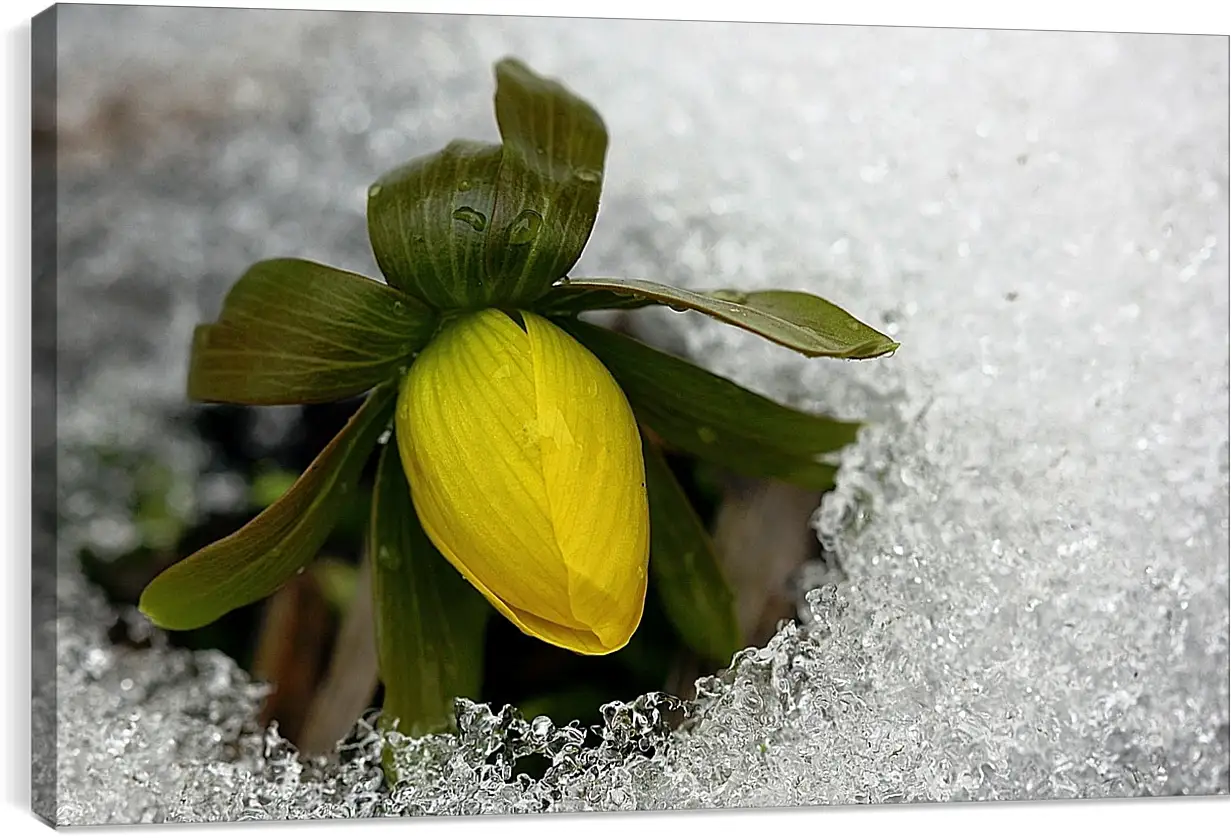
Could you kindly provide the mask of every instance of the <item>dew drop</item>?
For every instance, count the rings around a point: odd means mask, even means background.
[[[453,213],[453,218],[458,221],[464,222],[477,232],[481,232],[486,229],[487,221],[486,216],[482,213],[469,206],[463,206],[456,209]]]
[[[463,179],[458,184],[458,190],[463,192],[471,190],[471,181]]]
[[[698,436],[704,444],[714,444],[717,440],[717,434],[712,428],[702,426],[697,429]]]
[[[672,303],[667,305],[672,311],[679,312],[685,312],[689,310],[687,306],[676,303]]]
[[[380,564],[392,570],[396,570],[400,564],[399,556],[395,554],[385,546],[380,546],[377,552],[377,558]]]
[[[395,315],[399,315],[403,314],[405,309],[404,304],[400,301],[394,301],[392,308]]]
[[[586,183],[598,183],[601,179],[601,175],[598,171],[591,169],[580,169],[575,172],[575,178]]]
[[[382,190],[382,186],[379,184],[375,184],[369,187],[368,194],[368,198],[376,198],[380,194]]]
[[[509,235],[509,243],[513,245],[521,245],[529,243],[536,237],[543,221],[542,215],[535,211],[527,209],[518,214],[510,226]]]

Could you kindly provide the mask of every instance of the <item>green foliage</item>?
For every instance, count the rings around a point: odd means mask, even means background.
[[[655,301],[646,298],[600,289],[573,288],[570,284],[563,282],[553,286],[535,305],[538,312],[547,315],[573,315],[592,310],[631,310],[656,305]]]
[[[361,469],[393,413],[395,389],[387,384],[374,390],[344,428],[317,457],[292,488],[239,531],[208,546],[165,570],[148,585],[140,599],[140,609],[157,624],[168,629],[185,630],[206,625],[229,611],[268,596],[313,559],[332,530],[345,499],[355,491]]]
[[[438,153],[419,158],[383,177],[368,190],[369,235],[376,260],[389,283],[443,310],[531,304],[574,265],[588,239],[597,215],[607,143],[606,129],[595,110],[556,82],[540,78],[516,60],[506,59],[496,65],[495,109],[502,145],[456,140]]]
[[[708,659],[726,665],[741,646],[742,638],[736,615],[734,595],[723,574],[709,535],[687,496],[672,473],[661,452],[652,444],[644,443],[643,448],[650,507],[651,558],[650,571],[668,618],[682,638],[692,649]]]
[[[795,291],[770,291],[745,294],[727,291],[701,293],[644,280],[621,279],[573,278],[567,284],[568,289],[579,291],[605,291],[668,306],[677,310],[694,310],[718,320],[747,330],[810,357],[830,357],[850,359],[869,359],[895,351],[899,345],[886,336],[857,320],[837,306],[811,294]]]
[[[447,729],[453,721],[453,698],[476,695],[482,673],[484,629],[491,610],[487,603],[438,552],[425,534],[411,502],[411,494],[394,444],[383,448],[377,472],[367,550],[373,569],[373,590],[380,671],[385,687],[384,719],[405,734],[414,736]]]
[[[443,310],[482,304],[493,297],[495,285],[486,262],[502,152],[500,146],[456,139],[440,152],[419,158],[386,174],[369,188],[367,210],[369,236],[375,259],[389,284]]]
[[[196,327],[188,381],[188,396],[197,401],[260,405],[295,404],[332,401],[360,394],[393,376],[427,341],[437,326],[436,317],[422,303],[369,278],[300,259],[276,259],[256,263],[239,279],[228,294],[218,322]]]

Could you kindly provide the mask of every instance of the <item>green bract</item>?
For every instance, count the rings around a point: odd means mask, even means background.
[[[369,231],[376,259],[389,283],[443,309],[527,306],[539,298],[577,263],[597,216],[607,144],[606,128],[595,110],[556,83],[537,77],[519,61],[508,59],[497,64],[496,116],[503,144],[493,145],[461,140],[386,175],[369,189]]]
[[[355,491],[364,465],[384,440],[372,503],[368,543],[387,722],[414,734],[450,726],[452,698],[480,689],[485,622],[498,613],[530,635],[583,654],[606,654],[624,645],[640,620],[648,576],[675,631],[696,653],[720,666],[744,643],[736,620],[735,600],[702,520],[666,463],[662,445],[745,475],[779,479],[821,492],[832,485],[834,467],[821,458],[852,442],[859,426],[793,410],[633,339],[578,320],[583,311],[663,305],[700,312],[811,357],[872,358],[894,351],[898,344],[826,300],[800,291],[691,291],[644,280],[569,278],[596,220],[608,139],[602,119],[588,103],[512,58],[497,63],[495,106],[500,145],[461,140],[388,173],[368,190],[368,235],[385,283],[296,258],[259,261],[231,288],[217,322],[201,325],[194,334],[187,392],[193,400],[250,405],[303,404],[369,394],[350,422],[285,494],[239,531],[170,567],[147,586],[140,607],[157,625],[191,629],[270,594],[312,560],[334,526],[341,500]]]

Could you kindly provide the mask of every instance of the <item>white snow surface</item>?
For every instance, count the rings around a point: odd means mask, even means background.
[[[1228,793],[1228,411],[1228,55],[1225,40],[1211,37],[63,6],[60,11],[60,131],[85,137],[108,96],[133,96],[140,122],[126,157],[81,150],[60,168],[61,503],[69,506],[60,545],[56,647],[55,815],[61,824],[543,811]],[[840,557],[850,580],[800,595],[800,619],[703,686],[689,728],[670,734],[657,716],[668,696],[613,706],[597,746],[578,729],[463,703],[460,734],[413,742],[401,756],[406,782],[391,791],[381,779],[378,736],[360,726],[333,761],[303,761],[254,721],[261,691],[225,656],[176,650],[133,618],[147,648],[112,645],[114,615],[71,565],[73,539],[97,536],[107,497],[81,498],[89,445],[167,446],[192,484],[193,444],[165,418],[180,410],[190,324],[213,316],[226,286],[255,258],[291,254],[375,274],[363,226],[364,190],[383,171],[459,136],[494,139],[491,63],[509,53],[566,82],[601,110],[612,136],[601,215],[576,275],[646,277],[693,288],[797,288],[821,293],[902,342],[894,357],[864,362],[809,360],[703,317],[654,310],[637,322],[720,374],[798,406],[869,421],[814,521],[820,540]],[[553,766],[541,781],[516,776],[517,755],[548,753]],[[119,350],[114,343],[135,300],[151,325]]]

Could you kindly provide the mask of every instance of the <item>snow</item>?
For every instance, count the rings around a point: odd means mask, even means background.
[[[121,8],[60,7],[59,334],[60,528],[56,616],[35,638],[56,646],[56,678],[35,699],[56,712],[56,766],[37,769],[60,824],[980,799],[1229,793],[1228,596],[1229,434],[1227,48],[1215,37]],[[669,734],[659,714],[676,703],[665,695],[613,706],[597,744],[576,729],[464,704],[460,735],[410,743],[400,758],[404,781],[392,791],[381,780],[378,736],[360,725],[335,761],[302,761],[254,721],[261,690],[224,656],[175,650],[130,614],[119,617],[142,644],[115,644],[114,616],[71,564],[74,544],[125,545],[124,474],[92,451],[157,452],[191,488],[202,454],[179,419],[190,325],[213,315],[228,284],[255,258],[292,254],[374,274],[362,218],[366,185],[385,169],[458,136],[493,139],[490,64],[509,52],[568,83],[599,107],[612,136],[602,211],[577,275],[641,276],[689,287],[800,288],[823,294],[903,343],[895,357],[867,362],[811,361],[699,316],[652,311],[638,327],[747,386],[804,407],[874,420],[844,457],[838,486],[814,519],[819,538],[842,559],[847,581],[800,594],[800,620],[702,686],[687,729]],[[515,774],[517,757],[547,753],[554,767],[538,782]],[[135,102],[101,133],[108,100]],[[99,26],[127,35],[97,40]]]

